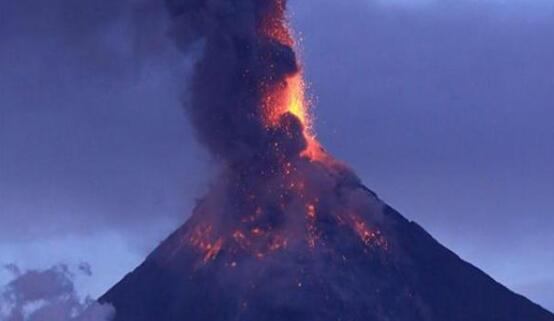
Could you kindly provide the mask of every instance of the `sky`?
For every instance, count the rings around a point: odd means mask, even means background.
[[[291,20],[301,39],[301,54],[313,101],[317,135],[331,153],[352,166],[368,187],[409,219],[420,223],[439,241],[505,285],[554,311],[554,143],[554,110],[550,107],[554,98],[554,3],[546,1],[397,0],[291,1]],[[77,289],[94,297],[101,294],[142,261],[149,252],[188,217],[195,202],[207,188],[217,168],[194,139],[182,106],[191,62],[184,60],[167,37],[164,11],[152,0],[85,0],[77,2],[69,0],[0,1],[0,229],[0,265],[13,263],[24,269],[45,269],[60,263],[75,267],[87,261],[93,273],[76,278]],[[10,272],[0,270],[0,284],[10,281]]]

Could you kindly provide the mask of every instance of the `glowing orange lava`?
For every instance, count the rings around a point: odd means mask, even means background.
[[[278,126],[282,116],[289,113],[297,117],[304,127],[304,136],[307,142],[307,148],[303,151],[302,155],[313,160],[324,160],[325,154],[316,138],[313,128],[312,118],[310,112],[310,103],[306,96],[306,86],[301,66],[299,62],[297,63],[299,70],[294,74],[286,78],[282,84],[265,93],[262,104],[268,128]],[[288,25],[280,18],[281,14],[278,14],[279,19],[274,19],[267,21],[266,25],[262,28],[262,33],[271,38],[298,51],[294,37]]]
[[[354,230],[358,235],[362,241],[367,247],[376,246],[382,248],[386,250],[388,249],[388,243],[382,234],[380,230],[376,229],[369,228],[364,220],[359,217],[353,217],[353,226],[352,226]]]

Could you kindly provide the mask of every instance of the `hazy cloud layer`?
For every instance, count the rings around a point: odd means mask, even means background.
[[[10,265],[5,267],[12,272],[15,278],[4,287],[0,289],[0,318],[5,321],[110,321],[115,312],[112,306],[100,304],[90,298],[80,299],[73,284],[73,275],[66,265],[58,265],[46,270],[34,270],[22,271],[15,265]],[[83,273],[90,274],[90,268],[87,264],[79,265],[79,270]]]

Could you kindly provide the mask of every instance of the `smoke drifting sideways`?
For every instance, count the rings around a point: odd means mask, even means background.
[[[5,267],[16,277],[4,287],[0,289],[0,319],[5,321],[108,321],[113,318],[115,311],[111,305],[98,303],[89,297],[81,298],[77,292],[73,283],[75,274],[71,272],[68,266],[61,264],[45,270],[35,270],[21,271],[16,265],[9,265]],[[89,264],[81,264],[78,271],[88,276],[92,275]]]

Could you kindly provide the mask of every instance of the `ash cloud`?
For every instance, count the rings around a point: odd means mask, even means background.
[[[278,129],[274,131],[268,130],[264,122],[262,112],[262,99],[265,92],[283,84],[285,77],[297,72],[298,68],[293,48],[261,32],[265,25],[278,24],[282,23],[286,1],[232,1],[228,0],[206,1],[167,0],[166,5],[171,17],[170,33],[180,48],[188,55],[192,46],[201,42],[201,48],[189,87],[190,101],[185,105],[199,139],[217,158],[232,162],[255,159],[259,162],[264,162],[273,157],[271,143],[278,141],[290,147],[290,155],[300,152],[305,144],[299,121],[285,117]],[[292,131],[298,135],[287,135],[286,131]]]
[[[5,266],[16,277],[4,287],[0,289],[0,318],[5,321],[109,321],[113,318],[115,311],[111,305],[98,303],[89,297],[82,299],[77,292],[73,283],[74,275],[66,265],[61,264],[45,270],[31,270],[23,271],[15,265]],[[90,267],[85,264],[88,268],[87,272],[90,272]]]

